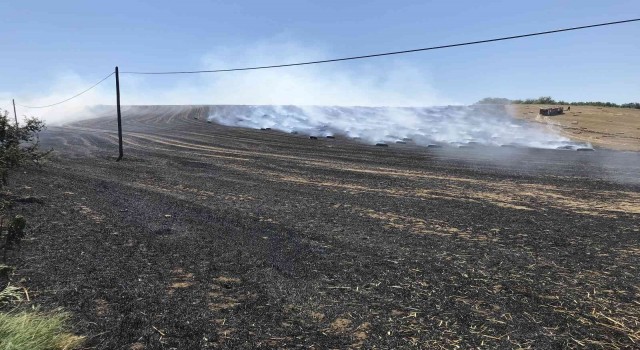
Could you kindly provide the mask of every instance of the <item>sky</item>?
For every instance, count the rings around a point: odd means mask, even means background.
[[[0,109],[14,97],[18,103],[52,103],[75,94],[104,77],[118,65],[121,71],[162,71],[231,68],[247,65],[264,65],[366,54],[441,45],[640,17],[640,0],[624,0],[452,1],[336,1],[332,0],[208,1],[0,1],[3,17],[0,26]],[[263,104],[417,105],[470,104],[485,97],[528,98],[547,96],[569,101],[599,100],[620,103],[640,101],[640,22],[531,38],[379,58],[257,72],[209,74],[194,76],[148,76],[120,75],[124,104],[218,104],[222,103]],[[109,79],[96,90],[77,99],[73,103],[114,103],[114,79]]]

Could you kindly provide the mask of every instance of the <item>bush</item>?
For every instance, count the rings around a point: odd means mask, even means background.
[[[26,119],[22,126],[13,124],[8,117],[8,111],[0,111],[0,187],[6,184],[9,170],[19,167],[28,163],[38,163],[38,161],[50,152],[39,152],[38,133],[45,128],[44,122],[36,118],[31,117]]]

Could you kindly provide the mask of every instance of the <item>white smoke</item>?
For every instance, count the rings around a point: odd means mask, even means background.
[[[147,76],[121,74],[120,79],[123,105],[163,105],[242,104],[349,105],[372,106],[427,106],[456,103],[439,94],[433,87],[428,70],[403,63],[399,58],[351,63],[334,63],[277,69],[194,75]],[[224,47],[212,49],[212,53],[202,58],[200,66],[193,69],[213,69],[263,65],[323,59],[332,56],[323,50],[288,42],[267,41],[241,47]],[[41,117],[50,124],[60,124],[94,116],[86,111],[84,107],[99,104],[113,105],[115,101],[115,83],[112,77],[86,94],[58,106],[42,109],[27,109],[19,107],[18,114]],[[80,78],[76,73],[66,72],[58,75],[53,84],[45,92],[38,91],[31,94],[13,94],[7,91],[4,96],[15,97],[20,104],[34,106],[51,104],[72,96],[95,83],[101,76]],[[146,69],[142,67],[120,67],[121,71]],[[186,67],[167,67],[167,69],[183,69]],[[104,77],[112,68],[108,67],[104,72]]]
[[[89,112],[88,106],[104,104],[114,104],[115,100],[113,79],[108,79],[100,85],[76,98],[64,103],[55,106],[44,108],[26,108],[22,106],[43,106],[59,102],[79,93],[97,82],[85,79],[74,73],[66,72],[56,76],[53,83],[44,93],[22,94],[14,94],[7,92],[2,94],[7,102],[3,103],[0,108],[9,111],[13,114],[13,108],[11,104],[11,97],[16,99],[16,109],[19,120],[28,117],[37,117],[44,120],[48,125],[56,125],[88,118],[96,116]],[[97,79],[103,78],[108,74],[108,70],[103,76]]]
[[[306,134],[323,137],[337,135],[360,139],[369,143],[413,143],[425,146],[431,145],[464,146],[476,144],[500,146],[516,146],[540,148],[559,148],[574,149],[591,146],[587,144],[573,142],[544,127],[511,118],[504,106],[398,107],[288,106],[213,106],[210,110],[210,120],[223,125],[260,129],[267,128],[286,132]]]

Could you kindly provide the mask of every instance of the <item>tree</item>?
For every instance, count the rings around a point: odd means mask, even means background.
[[[512,103],[512,101],[506,98],[497,98],[487,97],[475,103],[478,104],[489,104],[504,105]]]
[[[0,111],[0,187],[6,184],[8,174],[10,170],[24,165],[30,163],[36,163],[50,152],[40,152],[39,147],[38,133],[44,129],[45,125],[43,121],[33,117],[26,118],[22,126],[12,124],[8,116],[8,111]]]
[[[552,97],[548,96],[538,97],[537,102],[539,104],[556,104],[556,103]]]

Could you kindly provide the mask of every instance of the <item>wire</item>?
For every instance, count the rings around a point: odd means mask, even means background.
[[[25,108],[35,109],[40,108],[45,108],[55,106],[66,102],[80,96],[81,95],[89,91],[97,86],[106,80],[114,74],[115,74],[115,72],[111,72],[111,73],[93,85],[87,89],[71,97],[59,102],[53,104],[41,106],[29,106],[23,105],[16,103],[16,105]]]
[[[186,71],[150,72],[127,71],[119,73],[126,74],[155,75],[182,74],[213,73],[239,71],[267,69],[308,65],[353,60],[393,55],[405,54],[410,53],[463,46],[487,43],[550,34],[592,28],[626,23],[640,21],[640,18],[611,22],[575,27],[519,35],[461,43],[398,51],[348,57],[295,63],[262,66],[238,68],[210,70]]]

